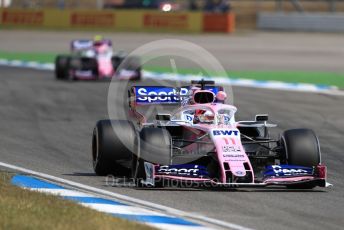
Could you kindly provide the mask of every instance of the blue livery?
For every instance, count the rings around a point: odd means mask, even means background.
[[[205,166],[201,165],[186,164],[182,164],[180,165],[168,165],[156,166],[155,171],[156,174],[159,175],[182,176],[191,177],[199,177],[197,178],[209,177],[209,174]]]
[[[189,91],[190,87],[184,87],[178,88],[159,86],[137,86],[133,88],[136,96],[135,100],[137,104],[178,104],[189,96]],[[215,86],[208,86],[204,89],[212,91],[216,95],[219,90],[220,92],[220,88]]]
[[[314,171],[313,167],[309,167],[290,165],[269,165],[271,166],[266,166],[266,169],[264,175],[266,177],[270,177],[272,176],[277,177],[283,177],[302,176],[310,176],[314,175]]]
[[[137,86],[136,88],[135,86],[136,103],[141,104],[175,104],[180,102],[181,98],[181,97],[189,95],[188,94],[188,89],[186,88],[181,88],[178,90],[175,88],[170,87],[150,86]]]
[[[213,135],[216,136],[237,136],[239,135],[239,131],[237,130],[212,130]]]

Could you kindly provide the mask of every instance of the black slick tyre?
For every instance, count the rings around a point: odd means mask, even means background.
[[[309,167],[317,166],[321,161],[321,155],[319,142],[317,137],[313,130],[305,129],[291,129],[293,130],[288,130],[284,132],[281,138],[281,142],[285,151],[285,160],[289,165],[293,165]],[[310,189],[316,186],[312,182],[307,184],[298,184],[286,186],[289,188]]]
[[[102,176],[108,175],[110,174],[116,176],[130,176],[131,171],[130,170],[133,155],[133,151],[135,151],[135,143],[136,133],[134,127],[131,122],[120,120],[113,121],[111,120],[101,120],[97,122],[95,129],[94,127],[92,142],[92,153],[93,167],[96,174]]]
[[[69,78],[68,77],[68,70],[69,56],[63,55],[58,55],[55,59],[55,75],[56,79],[60,80]]]

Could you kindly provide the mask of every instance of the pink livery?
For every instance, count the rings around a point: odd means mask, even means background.
[[[289,188],[310,189],[317,186],[324,187],[328,186],[326,168],[322,163],[318,138],[312,130],[306,129],[292,129],[283,132],[280,137],[275,139],[270,136],[269,130],[277,125],[268,123],[268,114],[257,115],[253,121],[236,121],[235,116],[237,109],[234,105],[224,104],[227,97],[223,87],[214,85],[213,81],[192,81],[191,85],[177,88],[158,86],[134,86],[129,89],[129,109],[130,121],[98,121],[94,132],[93,151],[93,164],[95,172],[100,175],[107,173],[116,173],[112,167],[108,167],[104,164],[113,161],[113,165],[120,165],[127,168],[130,176],[134,178],[138,186],[151,186],[160,187],[168,184],[167,181],[173,181],[181,184],[188,183],[195,185],[232,187],[249,186],[264,186],[277,185]],[[106,146],[113,146],[113,151],[106,152],[100,143],[105,134],[101,133],[109,125],[112,129],[112,134],[107,133],[107,138],[113,140],[112,145],[108,142]],[[158,113],[152,119],[145,114],[149,106],[157,107]],[[125,152],[115,153],[115,147]],[[102,163],[102,158],[108,160]],[[158,111],[163,109],[163,114]]]
[[[111,40],[105,39],[97,41],[80,39],[71,41],[71,55],[58,55],[55,60],[55,74],[57,79],[68,80],[102,80],[116,78],[120,80],[122,79],[131,80],[141,80],[141,69],[139,57],[126,56],[124,52],[113,53],[112,44]]]

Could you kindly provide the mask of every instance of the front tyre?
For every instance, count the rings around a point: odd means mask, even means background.
[[[97,122],[95,129],[94,127],[92,142],[92,154],[93,166],[94,170],[97,175],[103,176],[111,174],[115,176],[130,176],[130,168],[132,160],[133,152],[135,149],[135,143],[136,133],[134,127],[131,122],[120,120],[101,120]]]
[[[313,130],[306,129],[291,129],[293,130],[288,130],[284,132],[281,138],[281,142],[283,146],[285,155],[284,157],[286,162],[290,165],[295,165],[300,166],[311,167],[319,165],[321,161],[321,155],[319,142],[317,137]],[[312,183],[307,184],[300,184],[286,186],[289,188],[310,189],[316,186]]]
[[[136,76],[135,77],[130,80],[133,80],[137,81],[141,80],[142,76],[142,72],[141,61],[139,57],[133,56],[128,56],[126,62],[128,67],[126,67],[130,70],[134,70],[136,74]]]
[[[68,65],[70,57],[65,55],[58,55],[55,59],[55,75],[56,79],[60,80],[69,78],[68,77],[68,74],[69,70]]]
[[[141,61],[140,57],[134,56],[129,56],[125,58],[123,58],[115,56],[115,57],[112,58],[113,65],[115,70],[117,73],[121,71],[122,70],[126,70],[134,72],[135,75],[130,78],[130,80],[137,81],[141,80],[142,76],[142,72]]]

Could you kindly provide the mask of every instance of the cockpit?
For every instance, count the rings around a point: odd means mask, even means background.
[[[173,116],[171,120],[176,120],[187,123],[197,125],[197,124],[212,125],[229,125],[235,123],[234,115],[236,111],[235,107],[224,105],[220,106],[224,108],[218,108],[215,106],[202,106],[197,105],[193,106],[186,107],[182,110],[178,112]]]

